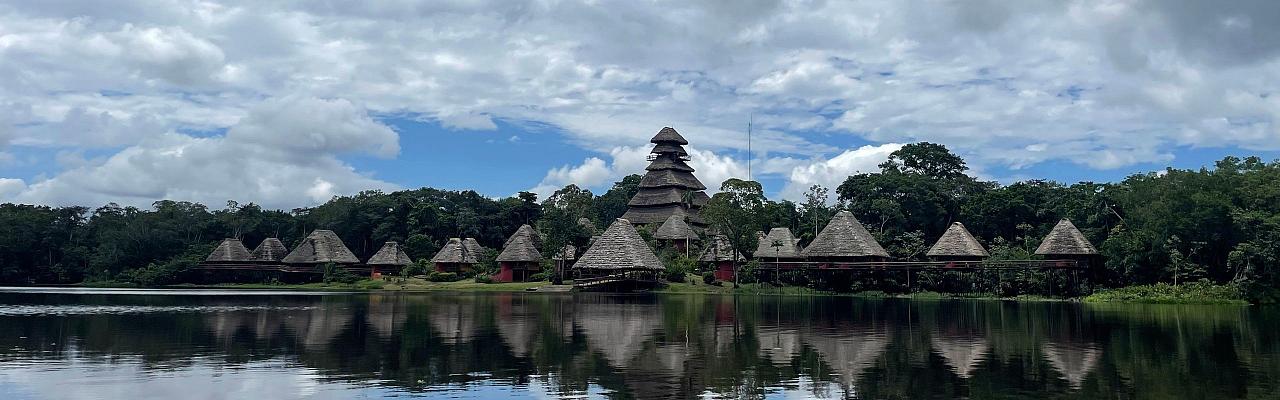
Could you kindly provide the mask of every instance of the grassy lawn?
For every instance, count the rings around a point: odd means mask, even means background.
[[[1239,290],[1232,285],[1216,285],[1208,283],[1195,282],[1175,286],[1163,283],[1102,290],[1082,299],[1086,303],[1139,303],[1162,304],[1248,304]]]

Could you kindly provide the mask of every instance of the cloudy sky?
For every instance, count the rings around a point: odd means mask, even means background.
[[[0,201],[58,205],[147,204],[162,198],[198,201],[219,207],[229,199],[284,208],[313,205],[338,194],[428,186],[504,196],[526,189],[545,194],[570,182],[601,192],[622,175],[642,172],[647,139],[664,126],[677,127],[690,141],[698,176],[710,186],[748,173],[747,124],[753,120],[751,172],[774,198],[796,198],[812,183],[835,186],[851,173],[869,170],[901,144],[924,140],[943,143],[970,161],[975,176],[1006,182],[1031,178],[1113,181],[1135,172],[1207,165],[1226,154],[1280,158],[1280,96],[1280,1],[710,1],[706,2],[574,1],[244,1],[141,0],[137,1],[3,0],[0,4]]]

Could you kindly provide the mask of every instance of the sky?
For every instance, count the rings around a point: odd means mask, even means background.
[[[749,176],[762,182],[770,198],[799,200],[813,183],[833,188],[851,174],[871,171],[904,142],[940,142],[967,160],[975,177],[1007,183],[1019,180],[1115,181],[1133,173],[1207,166],[1226,155],[1280,158],[1280,95],[1280,1],[1254,1],[767,1],[349,1],[0,0],[0,202],[95,206],[111,202],[144,207],[159,199],[198,201],[218,208],[228,200],[286,209],[317,205],[336,195],[427,186],[501,197],[528,190],[545,195],[574,183],[600,194],[624,175],[643,172],[649,137],[668,125],[687,137],[697,176],[713,190],[726,178]]]

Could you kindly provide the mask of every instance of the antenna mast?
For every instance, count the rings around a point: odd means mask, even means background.
[[[752,158],[753,154],[752,151],[751,142],[753,119],[753,113],[749,114],[748,133],[748,181],[753,181],[752,170]]]

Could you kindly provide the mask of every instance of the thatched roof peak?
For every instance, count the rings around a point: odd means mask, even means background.
[[[542,243],[539,235],[530,225],[524,224],[507,240],[501,252],[495,261],[504,262],[539,262],[543,259],[539,249]]]
[[[758,242],[757,248],[753,255],[757,258],[802,258],[801,250],[798,244],[798,240],[788,228],[772,228],[766,236]],[[775,242],[781,246],[774,246]]]
[[[381,249],[368,259],[366,264],[371,265],[396,265],[400,266],[409,265],[413,263],[412,259],[401,249],[396,241],[387,241]]]
[[[726,236],[722,235],[713,235],[709,244],[703,251],[698,260],[704,262],[732,261],[736,258],[739,262],[744,259],[741,253],[734,249]]]
[[[461,241],[463,245],[471,255],[478,258],[487,249],[479,243],[476,239],[472,238],[466,238]]]
[[[803,256],[812,257],[888,257],[889,255],[859,221],[850,212],[842,210],[837,212],[803,252]]]
[[[988,257],[989,253],[971,234],[961,222],[954,222],[943,234],[927,253],[927,256],[934,257]]]
[[[577,224],[583,228],[592,235],[596,234],[598,230],[594,223],[589,219],[585,217],[582,217],[577,220]]]
[[[331,262],[341,264],[357,264],[361,261],[345,246],[337,234],[330,230],[317,229],[309,235],[291,252],[281,261],[292,264],[318,264]]]
[[[285,257],[288,253],[287,249],[279,239],[272,237],[263,240],[252,252],[252,256],[255,261],[259,261],[274,262],[279,261]]]
[[[638,269],[661,270],[665,268],[654,252],[640,236],[630,221],[620,218],[613,222],[581,257],[573,268],[596,269],[631,270]]]
[[[685,215],[681,214],[673,214],[655,231],[653,237],[657,239],[672,240],[676,240],[697,239],[697,235],[685,221]]]
[[[1064,218],[1052,229],[1041,244],[1036,250],[1035,254],[1040,255],[1094,255],[1099,254],[1097,250],[1080,231],[1076,228],[1072,222]]]
[[[649,142],[657,144],[670,143],[680,145],[686,145],[690,143],[678,133],[674,128],[668,127],[663,127]]]
[[[450,238],[430,260],[434,263],[450,263],[473,264],[477,263],[476,255],[466,244],[461,238]]]
[[[245,262],[252,261],[253,257],[247,248],[243,245],[239,239],[231,238],[227,238],[222,241],[206,259],[205,262]]]

